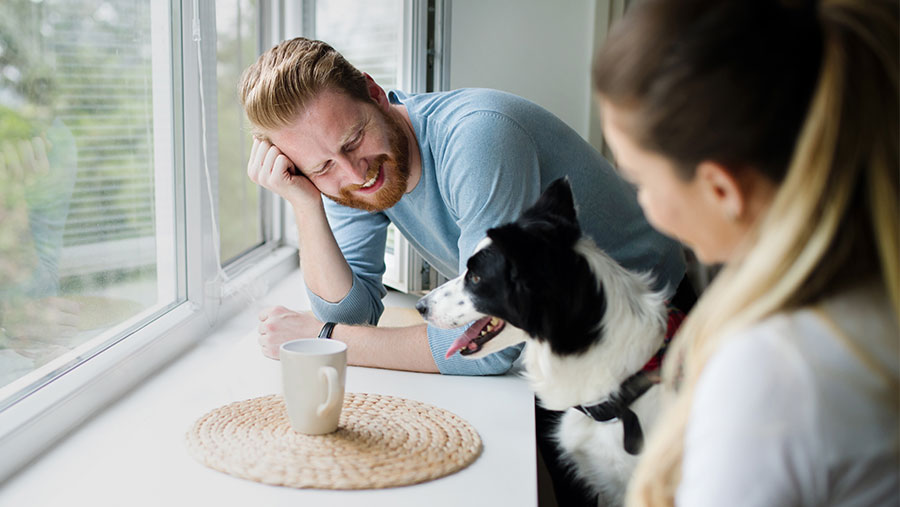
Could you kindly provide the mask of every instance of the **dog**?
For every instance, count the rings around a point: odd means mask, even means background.
[[[440,328],[457,328],[474,321],[447,351],[447,358],[458,352],[468,358],[479,358],[524,341],[523,363],[526,377],[544,408],[565,412],[556,428],[555,439],[576,476],[589,485],[602,501],[620,505],[646,432],[655,425],[660,407],[660,390],[654,370],[664,351],[669,320],[665,291],[653,291],[651,275],[633,273],[622,267],[581,232],[569,181],[561,178],[550,184],[535,204],[513,222],[489,230],[467,262],[466,272],[423,296],[415,306],[426,321]]]

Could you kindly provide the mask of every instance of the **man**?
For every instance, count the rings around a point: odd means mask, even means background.
[[[285,198],[294,209],[299,232],[301,268],[314,314],[298,313],[279,307],[260,314],[260,343],[266,356],[277,358],[279,344],[297,336],[318,336],[325,322],[337,322],[330,337],[347,342],[349,364],[447,374],[499,374],[508,370],[521,350],[514,347],[479,360],[443,357],[448,347],[464,330],[442,330],[424,325],[387,329],[374,327],[382,313],[385,231],[391,221],[437,271],[451,278],[464,269],[466,260],[489,228],[512,220],[534,202],[549,182],[566,175],[572,183],[583,229],[610,255],[630,270],[654,272],[658,287],[677,288],[685,272],[678,244],[656,233],[644,220],[632,189],[619,178],[612,167],[571,129],[545,110],[521,98],[493,90],[469,90],[413,95],[396,91],[386,92],[325,43],[300,38],[281,43],[261,56],[242,76],[241,99],[256,134],[247,171],[251,180]]]

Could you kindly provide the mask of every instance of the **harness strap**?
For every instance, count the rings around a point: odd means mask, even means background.
[[[612,394],[609,399],[601,403],[587,406],[581,405],[573,407],[597,421],[603,422],[618,419],[622,421],[624,432],[624,448],[629,454],[636,455],[641,451],[643,444],[643,432],[637,415],[629,408],[631,404],[652,387],[654,383],[650,376],[641,370],[627,379],[616,393]]]
[[[685,317],[684,313],[673,307],[669,307],[667,318],[667,330],[663,345],[651,358],[641,370],[627,378],[613,394],[605,401],[592,405],[579,405],[574,408],[597,421],[602,422],[618,419],[622,421],[624,433],[624,448],[629,454],[636,455],[641,451],[644,439],[642,430],[638,417],[629,407],[633,403],[656,383],[659,378],[656,372],[660,367],[663,358],[670,342]]]

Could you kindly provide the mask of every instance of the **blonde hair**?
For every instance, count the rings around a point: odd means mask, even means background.
[[[900,158],[898,121],[898,13],[895,1],[824,0],[810,4],[821,28],[821,60],[814,88],[776,197],[754,233],[754,246],[740,259],[727,265],[708,289],[683,325],[670,353],[676,360],[667,362],[662,376],[672,400],[661,419],[666,421],[650,437],[629,488],[627,500],[630,505],[672,505],[681,476],[684,437],[697,381],[707,362],[731,334],[780,311],[809,306],[859,280],[860,276],[882,278],[897,320],[900,315],[900,253],[898,249],[898,205]],[[596,72],[616,72],[608,64]],[[608,55],[597,63],[611,63]],[[631,104],[642,97],[630,95]],[[597,91],[606,98],[602,85]],[[897,378],[890,384],[896,390]]]
[[[278,44],[261,55],[256,62],[246,69],[240,80],[239,93],[241,103],[254,130],[255,135],[265,137],[267,132],[287,127],[319,93],[325,90],[332,90],[345,93],[352,98],[363,101],[371,100],[365,75],[345,60],[343,56],[326,43],[299,37]]]

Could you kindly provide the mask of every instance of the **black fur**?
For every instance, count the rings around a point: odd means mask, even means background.
[[[465,282],[475,304],[483,313],[500,316],[539,341],[547,341],[555,354],[564,355],[581,353],[596,342],[606,304],[603,288],[594,283],[583,283],[566,286],[559,283],[566,280],[595,280],[585,259],[571,248],[582,237],[568,180],[560,179],[551,183],[539,200],[516,221],[487,231],[492,243],[471,257],[467,264],[468,271]],[[510,294],[497,294],[499,287],[509,287]]]

